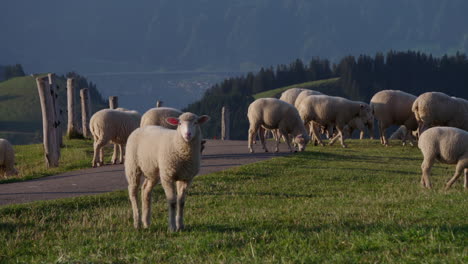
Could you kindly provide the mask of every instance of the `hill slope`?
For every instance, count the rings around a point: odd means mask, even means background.
[[[326,94],[333,95],[339,93],[338,89],[339,83],[339,77],[327,79],[308,82],[297,84],[270,90],[263,92],[255,94],[252,97],[255,99],[271,97],[279,98],[282,92],[286,91],[287,89],[294,88],[300,88],[314,90],[322,92]]]

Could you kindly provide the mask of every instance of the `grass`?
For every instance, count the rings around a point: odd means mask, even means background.
[[[59,162],[60,166],[57,168],[46,169],[42,144],[20,145],[15,145],[15,167],[19,170],[19,175],[6,178],[0,177],[0,184],[28,180],[57,174],[68,171],[90,167],[93,155],[93,145],[92,140],[75,140],[77,139],[69,140],[64,138],[64,148],[61,149],[61,157]],[[109,161],[112,150],[105,150],[106,155],[106,161]]]
[[[190,191],[186,205],[186,231],[178,233],[167,233],[167,210],[162,188],[158,185],[153,196],[153,223],[148,230],[133,230],[130,205],[125,191],[101,195],[0,207],[0,263],[7,263],[267,263],[468,263],[468,226],[466,217],[468,198],[459,181],[448,191],[443,191],[442,186],[453,173],[454,167],[437,164],[433,171],[434,190],[425,190],[419,186],[421,155],[417,148],[397,146],[383,148],[376,141],[351,139],[348,150],[340,147],[312,147],[306,152],[197,177]]]
[[[293,85],[270,90],[253,95],[254,100],[255,99],[273,97],[279,97],[280,94],[286,90],[292,88],[296,88],[294,87],[300,88],[316,90],[322,92],[327,92],[327,89],[336,84],[339,79],[340,78],[331,78],[329,79],[319,80],[315,81],[298,84]]]

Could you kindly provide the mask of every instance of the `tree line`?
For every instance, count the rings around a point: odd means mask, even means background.
[[[212,119],[204,128],[204,136],[208,138],[220,138],[221,109],[224,105],[231,109],[231,139],[246,139],[248,130],[247,109],[250,103],[254,100],[252,96],[260,92],[310,81],[339,77],[338,81],[331,84],[320,91],[330,95],[345,96],[350,99],[368,102],[376,92],[387,89],[401,90],[416,95],[431,91],[439,91],[456,97],[468,98],[468,60],[465,54],[446,55],[436,58],[429,54],[412,51],[399,52],[395,51],[390,51],[385,54],[379,52],[373,56],[365,55],[344,57],[337,63],[330,63],[328,59],[313,58],[308,64],[298,59],[287,65],[279,65],[275,67],[263,68],[256,73],[249,73],[244,76],[227,79],[209,88],[200,100],[187,106],[184,111],[210,115]]]

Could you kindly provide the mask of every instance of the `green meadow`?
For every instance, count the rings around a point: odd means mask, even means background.
[[[419,185],[422,156],[417,147],[401,146],[395,141],[391,147],[384,148],[375,140],[349,140],[349,148],[308,146],[308,151],[197,177],[188,195],[185,214],[186,231],[174,233],[168,232],[166,202],[161,186],[156,186],[153,196],[152,225],[149,229],[137,230],[133,228],[131,210],[127,193],[123,191],[101,195],[0,207],[0,263],[468,263],[468,192],[464,191],[461,179],[448,191],[443,190],[443,184],[453,175],[454,166],[436,164],[432,174],[433,190],[424,189]]]

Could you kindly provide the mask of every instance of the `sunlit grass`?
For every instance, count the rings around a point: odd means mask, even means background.
[[[168,233],[166,204],[161,186],[156,186],[153,201],[152,226],[146,230],[133,230],[130,206],[126,192],[1,207],[0,214],[0,263],[52,263],[96,262],[103,263],[356,263],[466,263],[468,259],[468,224],[466,219],[468,197],[459,181],[448,191],[443,191],[443,185],[453,173],[454,167],[437,164],[433,171],[434,190],[423,189],[419,186],[421,155],[416,147],[393,146],[386,148],[373,141],[350,140],[348,150],[339,146],[327,147],[309,147],[307,152],[235,168],[225,171],[197,177],[189,193],[186,205],[186,230],[179,233]]]

